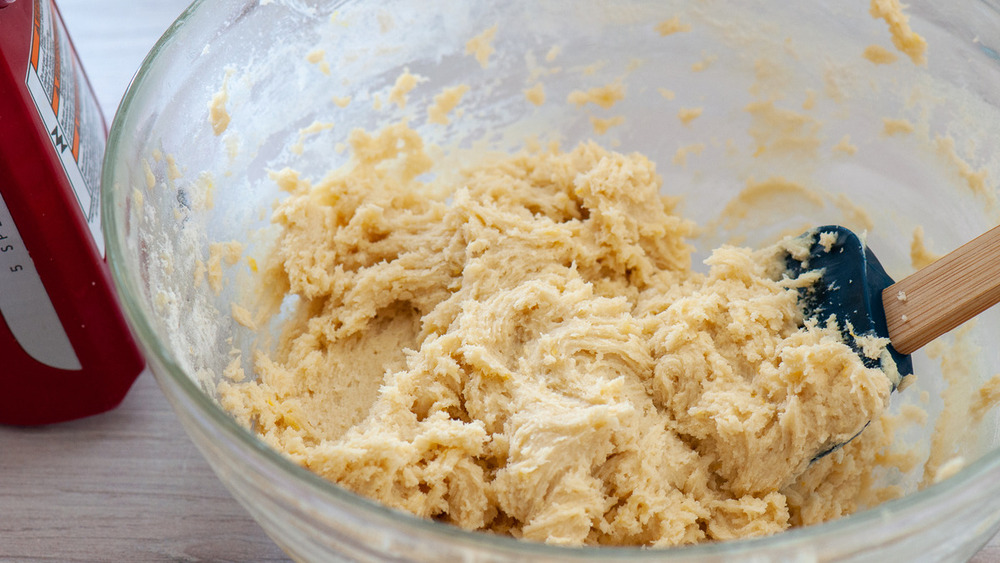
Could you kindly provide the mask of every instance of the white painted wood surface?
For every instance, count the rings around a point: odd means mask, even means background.
[[[286,561],[285,556],[229,495],[184,432],[149,372],[144,372],[119,408],[106,414],[64,424],[38,428],[0,428],[0,561]],[[187,4],[187,0],[57,0],[63,16],[109,121],[132,75],[153,43]],[[978,563],[1000,560],[1000,539],[995,538],[972,560]]]

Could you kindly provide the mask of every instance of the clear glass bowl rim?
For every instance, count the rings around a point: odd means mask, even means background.
[[[108,263],[125,314],[145,353],[166,369],[164,373],[154,372],[157,378],[167,377],[217,429],[243,447],[254,452],[327,503],[343,505],[370,519],[392,521],[403,531],[432,540],[473,544],[481,548],[495,547],[504,553],[553,558],[602,560],[608,557],[664,561],[768,552],[772,549],[812,544],[817,540],[851,537],[851,532],[876,527],[895,520],[893,516],[914,513],[940,506],[972,484],[1000,474],[1000,448],[992,450],[948,479],[898,499],[887,501],[877,507],[821,524],[789,530],[772,536],[661,549],[637,547],[568,547],[533,542],[468,530],[422,518],[389,508],[349,491],[293,462],[271,448],[242,426],[204,393],[184,371],[167,348],[160,343],[139,296],[132,293],[123,266],[127,250],[115,213],[114,159],[123,140],[125,119],[139,91],[149,86],[147,78],[159,61],[159,56],[188,21],[214,2],[207,0],[194,0],[156,42],[133,77],[119,105],[110,129],[102,172],[102,216]],[[1000,6],[989,0],[979,0],[990,8],[1000,11]]]

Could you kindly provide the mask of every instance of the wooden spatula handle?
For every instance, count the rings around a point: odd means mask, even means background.
[[[882,295],[890,339],[894,348],[902,354],[909,354],[1000,301],[1000,225],[920,270],[885,289]]]

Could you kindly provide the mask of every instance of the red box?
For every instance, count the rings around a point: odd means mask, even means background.
[[[100,212],[100,173],[107,133],[106,124],[53,0],[0,0],[0,423],[26,425],[58,422],[102,412],[118,405],[145,364],[121,313],[105,261]]]

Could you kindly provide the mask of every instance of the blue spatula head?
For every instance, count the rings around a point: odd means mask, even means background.
[[[821,326],[825,326],[831,315],[835,315],[845,342],[855,350],[867,367],[880,368],[880,361],[866,356],[855,341],[855,337],[872,335],[882,338],[889,338],[882,298],[882,291],[894,283],[870,249],[850,230],[840,226],[824,226],[801,235],[810,243],[808,258],[799,260],[789,255],[787,259],[787,270],[795,276],[807,271],[822,270],[822,278],[811,287],[800,289],[801,303],[807,317],[815,317]],[[912,374],[911,356],[898,353],[890,344],[887,348],[894,361],[901,377]],[[853,329],[853,335],[848,333],[848,323]]]
[[[889,335],[882,300],[882,291],[894,283],[870,249],[850,230],[840,226],[824,226],[801,235],[809,245],[809,255],[801,260],[790,255],[786,257],[788,273],[794,277],[808,271],[822,270],[822,276],[818,282],[809,287],[799,289],[800,301],[807,317],[815,317],[820,326],[825,326],[833,314],[845,343],[852,347],[867,367],[880,369],[880,359],[867,357],[856,342],[856,336],[875,336],[888,339]],[[887,349],[895,363],[900,376],[899,382],[892,381],[893,392],[905,376],[912,374],[911,356],[898,353],[890,344]],[[814,461],[841,447],[842,443],[825,449],[814,457]]]

